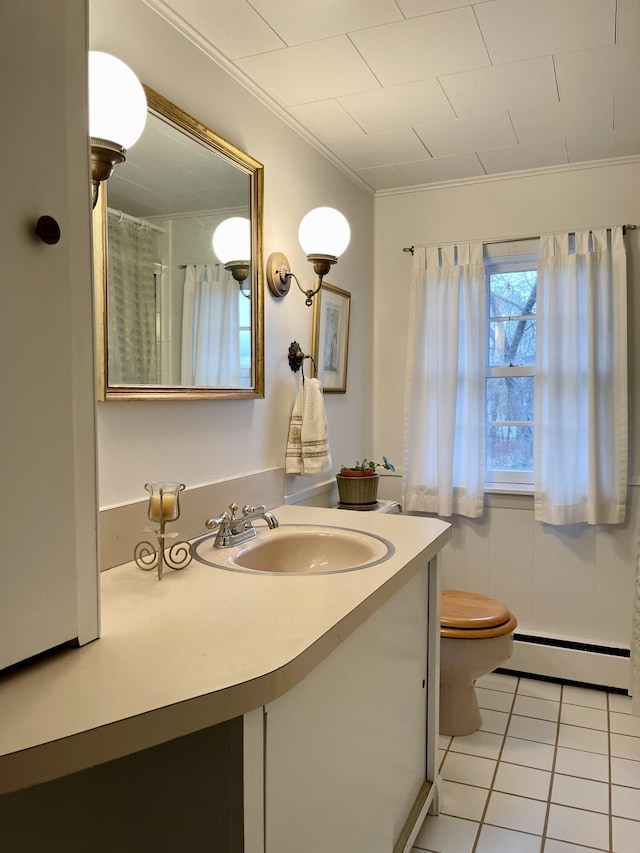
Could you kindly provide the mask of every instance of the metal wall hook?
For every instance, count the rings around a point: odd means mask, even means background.
[[[294,373],[301,369],[304,377],[303,363],[305,359],[310,359],[313,364],[314,370],[314,374],[317,373],[316,363],[312,356],[303,352],[298,342],[294,341],[289,345],[288,356],[288,361],[291,369]]]

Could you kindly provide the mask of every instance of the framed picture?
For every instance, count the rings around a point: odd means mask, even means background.
[[[351,294],[324,282],[320,290],[314,299],[313,328],[313,357],[316,367],[316,376],[321,382],[325,393],[346,393],[348,354],[350,309]]]

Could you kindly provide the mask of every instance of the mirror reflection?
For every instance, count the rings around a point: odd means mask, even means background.
[[[108,181],[97,217],[102,217],[104,287],[99,331],[104,350],[99,360],[103,399],[231,396],[261,396],[263,392],[262,359],[262,279],[261,274],[262,166],[145,86],[149,104],[149,115],[143,136]]]

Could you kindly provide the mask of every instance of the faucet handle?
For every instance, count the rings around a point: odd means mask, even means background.
[[[266,505],[257,505],[253,506],[249,505],[245,505],[243,508],[243,515],[258,514],[266,512]]]

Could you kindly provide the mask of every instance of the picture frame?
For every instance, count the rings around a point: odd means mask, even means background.
[[[349,330],[351,293],[324,282],[314,300],[313,323],[313,347],[312,354],[316,369],[316,377],[321,381],[324,393],[346,393],[348,360]]]

